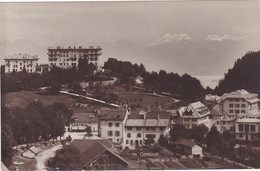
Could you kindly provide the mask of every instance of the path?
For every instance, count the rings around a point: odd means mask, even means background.
[[[47,170],[46,168],[46,164],[47,160],[55,156],[55,153],[57,150],[62,148],[62,145],[57,145],[55,146],[50,148],[46,150],[42,151],[39,153],[38,154],[35,158],[37,162],[36,167],[37,170]]]

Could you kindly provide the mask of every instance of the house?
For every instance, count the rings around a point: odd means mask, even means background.
[[[216,105],[210,110],[210,114],[209,117],[211,120],[212,124],[214,124],[216,126],[220,125],[221,120],[224,118],[223,112],[222,114],[219,104],[218,106],[218,104]]]
[[[107,139],[114,143],[119,144],[121,144],[123,141],[124,126],[125,124],[126,116],[129,112],[129,110],[125,108],[121,107],[118,108],[113,110],[107,108],[104,110],[100,110],[99,113],[99,122],[98,126],[99,132],[99,136],[102,138]]]
[[[86,127],[91,127],[91,131],[94,132],[98,132],[98,120],[97,116],[93,113],[74,113],[72,117],[70,118],[74,121],[70,124],[69,130],[72,131],[85,131],[86,129]]]
[[[225,93],[221,96],[219,104],[224,114],[232,116],[239,117],[237,118],[247,117],[253,114],[258,113],[259,113],[259,106],[258,104],[260,101],[257,97],[258,95],[254,93],[250,93],[243,89],[239,90],[237,90],[230,93]]]
[[[71,142],[71,143],[74,147],[78,148],[82,156],[83,164],[83,169],[86,170],[123,170],[127,169],[129,163],[116,153],[110,141],[109,141],[105,139],[76,139]]]
[[[131,149],[135,149],[137,145],[141,146],[145,145],[145,141],[147,140],[149,135],[153,136],[155,142],[157,142],[161,134],[163,134],[170,125],[170,120],[171,114],[168,112],[162,112],[164,111],[156,112],[146,112],[142,111],[140,112],[136,111],[132,111],[131,114],[127,115],[127,118],[125,124],[125,128],[123,145],[123,149],[127,148]]]
[[[38,59],[38,55],[32,56],[27,54],[23,54],[19,53],[20,54],[17,54],[5,56],[4,60],[5,62],[5,73],[10,73],[14,71],[16,72],[20,72],[24,70],[29,73],[34,73],[36,70],[37,63],[39,58]]]
[[[241,118],[243,119],[238,119],[235,123],[235,137],[237,140],[248,141],[254,141],[259,139],[260,125],[260,119],[250,118]]]
[[[212,125],[211,126],[211,121],[209,120],[210,110],[203,104],[199,101],[197,102],[191,103],[186,107],[180,107],[178,111],[180,115],[179,122],[179,123],[183,124],[186,129],[191,129],[201,124],[203,124],[209,128],[210,129]]]
[[[201,158],[203,155],[203,151],[202,147],[201,147],[195,142],[189,139],[181,138],[178,139],[178,140],[174,142],[174,143],[176,150],[177,154],[178,154],[190,157],[191,158]]]

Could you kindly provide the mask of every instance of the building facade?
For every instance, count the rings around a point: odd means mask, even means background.
[[[37,55],[33,56],[27,54],[23,54],[19,53],[19,54],[5,56],[4,60],[5,62],[5,73],[10,73],[14,71],[16,72],[20,72],[24,70],[29,73],[34,73],[36,70],[37,63],[39,58],[38,57]]]
[[[68,46],[70,47],[63,47],[59,46],[55,48],[54,47],[50,47],[46,50],[48,50],[48,55],[49,67],[53,67],[54,66],[62,68],[67,68],[78,67],[78,60],[81,58],[87,58],[89,62],[94,64],[96,66],[100,65],[99,64],[99,57],[102,53],[102,49],[100,46],[96,47],[91,46],[87,47],[79,46],[77,47],[73,46],[75,47]]]
[[[42,74],[49,71],[49,67],[48,64],[41,64],[36,66],[36,71],[34,72],[41,74]]]
[[[258,104],[260,101],[257,97],[257,94],[247,92],[247,91],[243,89],[241,90],[237,90],[230,93],[224,93],[221,97],[219,105],[220,105],[222,110],[224,114],[231,116],[233,116],[239,118],[247,117],[251,115],[255,115],[255,114],[259,113],[259,106]]]
[[[155,142],[157,142],[160,136],[164,134],[165,130],[170,126],[170,118],[171,114],[168,112],[144,112],[138,113],[133,112],[129,115],[128,115],[126,120],[125,127],[123,147],[124,150],[127,146],[130,149],[135,149],[137,145],[138,146],[142,146],[145,145],[145,141],[147,140],[149,135],[153,136]]]
[[[123,137],[125,121],[126,121],[126,115],[128,115],[129,111],[128,109],[121,107],[119,107],[119,108],[115,110],[111,110],[107,109],[108,110],[103,110],[99,116],[99,123],[98,127],[99,131],[99,136],[102,138],[107,139],[114,143],[118,144],[122,144],[123,142],[124,137]]]
[[[241,118],[243,119],[238,119],[235,123],[235,138],[238,140],[247,141],[251,141],[258,140],[259,137],[258,137],[260,130],[260,119],[248,118]]]
[[[90,127],[92,132],[98,132],[98,120],[97,116],[93,113],[74,113],[71,119],[74,121],[70,124],[70,131],[81,132],[81,131],[85,131],[87,127]]]
[[[209,118],[210,114],[210,110],[203,104],[200,101],[189,104],[187,107],[180,107],[178,111],[180,115],[179,122],[179,123],[183,124],[186,129],[192,129],[201,124],[203,124],[209,128],[210,129],[212,125],[211,126],[211,122]]]

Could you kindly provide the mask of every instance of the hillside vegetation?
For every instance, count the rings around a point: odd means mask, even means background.
[[[224,79],[220,80],[219,84],[216,88],[215,90],[217,94],[221,95],[225,92],[230,92],[239,89],[246,89],[246,90],[251,92],[260,94],[260,51],[256,52],[249,52],[242,57],[242,58],[237,60],[235,63],[233,68],[228,70],[228,71],[225,75]]]

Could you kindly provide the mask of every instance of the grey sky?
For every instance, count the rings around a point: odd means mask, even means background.
[[[143,62],[149,70],[155,70],[164,69],[171,72],[177,72],[181,74],[186,72],[195,75],[223,75],[233,64],[236,59],[243,56],[248,50],[260,50],[260,5],[259,1],[182,1],[178,2],[107,2],[39,3],[0,3],[0,42],[9,41],[9,43],[2,43],[2,54],[11,53],[17,49],[17,51],[26,50],[11,44],[18,40],[27,40],[33,42],[33,46],[42,47],[43,51],[38,50],[42,62],[47,62],[46,49],[49,46],[64,45],[102,45],[104,49],[102,57],[104,62],[108,57],[113,57],[138,63]],[[211,60],[219,67],[210,67],[204,65],[209,65]]]

